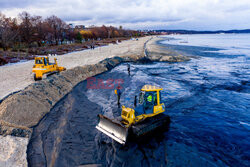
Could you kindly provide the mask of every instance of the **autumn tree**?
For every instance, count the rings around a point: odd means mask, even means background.
[[[100,28],[102,33],[101,36],[103,38],[108,38],[108,28],[104,25],[101,27]]]
[[[92,39],[93,37],[93,35],[91,31],[89,30],[81,30],[80,33],[85,40]]]
[[[93,29],[92,27],[90,31],[92,32],[93,36],[94,39],[103,38],[103,33],[100,27],[93,27]]]

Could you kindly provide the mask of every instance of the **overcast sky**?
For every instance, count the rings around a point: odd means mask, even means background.
[[[55,15],[61,18],[68,23],[71,23],[87,25],[113,25],[117,26],[122,25],[127,28],[136,29],[183,29],[206,30],[216,30],[221,29],[225,30],[232,29],[250,29],[250,0],[0,0],[0,11],[8,16],[15,17],[24,10],[34,15],[40,15],[44,17]]]

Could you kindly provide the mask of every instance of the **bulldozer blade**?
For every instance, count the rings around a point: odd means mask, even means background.
[[[118,122],[115,121],[110,119],[109,118],[99,114],[98,116],[99,118],[99,122],[97,126],[96,127],[97,129],[105,134],[115,140],[121,144],[125,144],[127,139],[128,133],[128,128],[124,126]]]

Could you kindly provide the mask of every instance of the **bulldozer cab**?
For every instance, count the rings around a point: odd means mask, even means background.
[[[136,116],[144,114],[150,114],[154,113],[154,106],[157,105],[157,93],[156,91],[146,92],[142,91],[140,94],[139,99],[139,104],[135,109],[135,114]]]
[[[151,114],[155,113],[155,106],[160,105],[161,97],[160,89],[161,90],[163,89],[158,87],[147,85],[145,85],[141,90],[139,97],[139,104],[135,109],[135,115],[147,114]]]
[[[36,57],[35,60],[35,65],[43,65],[47,66],[49,64],[49,60],[48,57]]]
[[[52,65],[56,65],[56,61],[57,61],[55,57],[55,63],[50,63],[49,58],[47,57],[36,57],[35,60],[35,65],[41,66],[42,65],[47,66]]]
[[[154,105],[159,105],[161,100],[161,98],[160,100],[161,95],[160,91],[164,89],[156,86],[146,85],[142,87],[140,95],[141,103],[141,104],[144,103],[152,103]]]

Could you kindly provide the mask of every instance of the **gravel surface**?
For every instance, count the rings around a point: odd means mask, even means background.
[[[23,167],[27,166],[26,155],[26,150],[28,142],[28,138],[17,137],[11,136],[7,135],[9,136],[4,137],[0,135],[0,166],[3,167]]]

